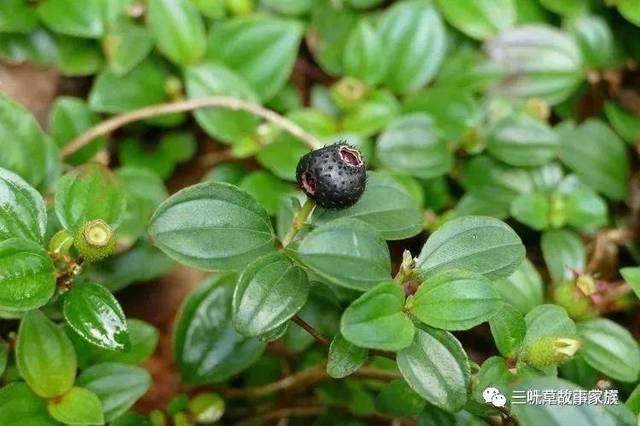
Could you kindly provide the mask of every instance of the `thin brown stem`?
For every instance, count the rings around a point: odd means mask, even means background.
[[[330,345],[330,341],[318,332],[317,330],[298,315],[295,315],[292,319],[296,324],[302,328],[309,334],[317,341],[323,345],[328,346]]]
[[[207,97],[154,105],[149,106],[109,118],[84,132],[61,150],[61,157],[65,158],[77,151],[92,141],[130,123],[162,115],[184,112],[210,107],[221,107],[233,110],[241,110],[255,114],[283,129],[313,149],[321,148],[322,144],[317,138],[283,116],[273,111],[255,103],[232,97]]]

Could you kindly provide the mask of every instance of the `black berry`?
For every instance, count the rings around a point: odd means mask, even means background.
[[[322,208],[338,209],[350,207],[358,201],[364,192],[366,184],[366,168],[359,151],[355,148],[345,143],[340,142],[311,152],[303,156],[298,163],[296,174],[298,184],[308,197]]]

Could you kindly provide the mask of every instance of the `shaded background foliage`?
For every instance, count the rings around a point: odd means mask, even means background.
[[[637,293],[640,288],[638,237],[640,188],[638,184],[640,7],[636,0],[432,0],[90,0],[5,0],[0,7],[0,89],[10,96],[0,98],[0,371],[0,423],[158,425],[166,420],[179,425],[221,420],[222,424],[274,422],[285,417],[295,424],[475,424],[572,424],[634,425],[640,409]],[[216,107],[155,117],[126,126],[70,152],[73,140],[106,117],[161,103],[212,97],[229,96],[274,109],[322,143],[344,140],[360,149],[370,168],[367,191],[359,203],[343,211],[317,209],[285,252],[273,254],[276,240],[283,241],[303,200],[294,183],[297,160],[309,150],[308,143],[247,111]],[[483,403],[482,390],[492,384],[508,396],[511,389],[616,389],[622,404],[614,407],[516,407],[498,411]],[[76,239],[84,223],[99,219],[117,230],[116,254],[100,262],[84,263],[64,255],[72,242],[55,233],[63,228]],[[582,348],[567,362],[541,365],[534,343],[545,337],[578,339]],[[352,254],[355,239],[365,250],[338,261],[336,255]],[[262,315],[253,315],[254,303],[264,303]],[[191,268],[232,271],[211,275]],[[213,208],[231,222],[221,226]],[[207,182],[171,196],[174,192],[200,181]]]

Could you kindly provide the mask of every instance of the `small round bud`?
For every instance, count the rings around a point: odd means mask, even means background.
[[[334,84],[330,89],[333,101],[334,101],[337,107],[344,111],[348,111],[352,110],[360,104],[360,102],[366,94],[366,86],[359,80],[352,77],[344,77]]]
[[[560,284],[555,288],[554,295],[554,301],[560,306],[566,309],[570,317],[577,320],[584,320],[592,318],[597,315],[597,311],[591,298],[584,293],[573,281],[568,281]]]
[[[112,254],[115,247],[116,241],[115,233],[111,227],[104,221],[99,219],[87,222],[77,230],[74,240],[74,244],[79,253],[83,256],[86,261],[93,262],[101,260]]]
[[[204,393],[196,396],[190,400],[188,408],[190,413],[194,416],[197,423],[202,424],[211,424],[216,422],[221,418],[225,411],[225,401],[218,394],[212,393]]]
[[[544,368],[564,363],[574,356],[581,346],[581,342],[575,339],[562,337],[553,337],[549,336],[539,338],[526,347],[521,357],[523,361],[532,366],[538,368]]]
[[[74,242],[74,238],[72,234],[65,230],[61,230],[56,233],[49,241],[49,251],[52,255],[57,256],[63,256],[67,255],[70,249]]]

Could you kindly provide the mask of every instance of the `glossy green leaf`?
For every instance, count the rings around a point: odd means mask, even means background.
[[[65,394],[59,398],[50,401],[47,408],[50,415],[55,419],[67,425],[104,425],[104,417],[101,402],[97,395],[90,391],[79,387],[74,387]]]
[[[446,34],[443,23],[435,7],[428,0],[410,0],[396,3],[385,12],[381,18],[379,30],[382,38],[383,53],[386,57],[389,65],[382,83],[395,92],[408,92],[418,89],[430,81],[436,73],[444,57],[446,48]]]
[[[617,3],[618,10],[627,20],[633,23],[637,26],[640,26],[640,5],[636,1],[630,0],[621,0]]]
[[[563,142],[559,154],[560,158],[578,177],[584,183],[613,200],[621,200],[627,195],[628,168],[629,160],[624,142],[603,122],[597,119],[590,119],[574,129],[563,125],[558,131]]]
[[[233,18],[213,27],[208,42],[207,58],[222,63],[243,77],[255,90],[263,101],[270,99],[285,85],[291,74],[298,50],[302,34],[302,26],[297,22],[263,16],[256,16]]]
[[[103,48],[110,70],[116,75],[123,75],[129,72],[149,55],[153,47],[153,40],[146,28],[137,25],[127,20],[119,20],[109,27],[108,31],[103,41]]]
[[[504,31],[497,37],[489,41],[485,47],[491,58],[501,65],[505,71],[505,75],[499,86],[500,93],[517,98],[539,97],[553,104],[563,101],[572,93],[583,78],[583,60],[577,43],[565,33],[547,25],[526,25]]]
[[[404,289],[395,282],[384,282],[372,288],[353,302],[344,312],[341,319],[340,330],[345,339],[357,346],[384,350],[397,351],[410,345],[414,335],[414,325],[407,315],[403,312],[404,302]]]
[[[37,12],[40,20],[48,27],[56,32],[76,37],[97,38],[103,36],[104,28],[102,10],[102,2],[96,1],[70,0],[47,0],[38,5]]]
[[[257,96],[254,91],[243,78],[224,66],[212,63],[189,67],[185,72],[186,88],[189,99],[194,99],[213,96],[231,96],[250,101],[257,102]],[[208,108],[196,111],[194,115],[200,126],[211,136],[228,144],[236,144],[244,137],[250,136],[260,121],[257,117],[247,112],[234,111],[224,108]]]
[[[423,230],[422,214],[418,206],[411,196],[393,177],[377,172],[368,172],[366,190],[362,197],[354,206],[340,210],[331,210],[316,208],[312,217],[313,223],[325,223],[343,217],[357,218],[367,223],[377,230],[387,240],[396,240],[405,239],[416,235]]]
[[[361,19],[351,33],[347,41],[343,54],[343,62],[346,75],[352,76],[370,85],[374,85],[380,82],[384,76],[387,65],[387,59],[383,53],[382,48],[382,41],[380,35],[369,21],[365,19]]]
[[[147,21],[149,30],[154,39],[159,50],[169,59],[179,65],[188,65],[197,62],[204,54],[206,43],[204,23],[195,6],[190,0],[149,0],[147,7]]]
[[[339,74],[343,72],[343,52],[352,30],[356,26],[358,17],[351,9],[338,7],[330,2],[317,2],[313,9],[310,25],[308,30],[307,41],[310,50],[318,64],[327,72],[334,75]]]
[[[243,337],[236,332],[231,319],[231,306],[234,288],[237,278],[235,274],[223,274],[202,283],[198,289],[187,298],[183,304],[174,329],[174,356],[185,383],[204,384],[223,381],[237,374],[247,368],[260,357],[265,347],[264,343],[254,338]]]
[[[47,219],[44,201],[41,195],[31,186],[19,176],[7,170],[0,168],[0,241],[15,237],[29,240],[42,244],[45,235]]]
[[[623,327],[608,319],[600,318],[577,323],[578,334],[583,344],[582,353],[586,362],[594,368],[614,379],[624,382],[636,382],[640,371],[640,349],[634,337]]]
[[[539,192],[522,194],[513,200],[510,207],[510,212],[512,216],[520,222],[538,231],[543,230],[549,227],[550,206],[548,197],[544,194]]]
[[[155,351],[159,341],[159,331],[153,326],[141,320],[135,319],[127,319],[127,328],[130,342],[129,346],[122,351],[116,351],[98,350],[94,352],[94,357],[102,362],[115,362],[135,365],[141,363],[151,356]]]
[[[560,140],[555,132],[545,123],[524,114],[517,114],[507,116],[495,123],[490,129],[487,138],[487,149],[489,153],[501,161],[514,166],[524,166],[528,167],[544,165],[554,158],[560,145]]]
[[[97,164],[87,164],[73,170],[62,177],[58,182],[55,195],[55,210],[59,221],[65,229],[74,231],[86,222],[99,219],[104,221],[113,227],[117,227],[121,222],[125,212],[126,204],[125,193],[122,185],[117,176],[104,166]]]
[[[611,101],[605,103],[604,110],[609,123],[612,127],[625,142],[632,143],[640,139],[640,121],[637,120],[637,116],[631,111],[625,108],[621,105]]]
[[[330,377],[337,378],[343,378],[349,376],[360,368],[366,361],[368,357],[368,350],[364,348],[355,345],[351,343],[340,334],[337,334],[330,344],[327,363],[327,373]]]
[[[525,314],[537,306],[542,304],[544,300],[544,287],[542,279],[534,265],[526,258],[520,265],[509,277],[497,280],[492,283],[496,289],[506,301],[518,309],[521,313]]]
[[[0,140],[2,140],[2,150],[0,150],[0,167],[7,169],[17,174],[30,184],[37,187],[41,184],[45,176],[47,143],[46,138],[32,114],[19,104],[4,95],[0,95]]]
[[[179,191],[160,205],[151,219],[149,227],[149,232],[157,246],[172,258],[187,265],[207,270],[239,269],[255,258],[275,251],[275,236],[269,217],[263,208],[245,192],[230,184],[206,182]]]
[[[445,270],[462,269],[481,274],[490,279],[507,277],[516,269],[523,260],[525,255],[525,249],[519,237],[510,227],[500,220],[488,217],[476,216],[467,216],[454,219],[446,223],[431,235],[423,247],[417,261],[417,267],[424,275],[429,276]]]
[[[515,23],[516,15],[515,0],[501,0],[497,1],[493,0],[460,0],[456,1],[438,0],[438,5],[446,20],[453,26],[467,35],[473,38],[482,40],[498,34],[511,26]]]
[[[510,304],[503,304],[496,314],[491,317],[489,321],[490,329],[496,345],[501,355],[505,357],[512,357],[519,349],[521,344],[524,339],[526,331],[526,323],[523,314],[515,307]]]
[[[129,336],[124,312],[118,302],[108,289],[98,284],[88,282],[75,284],[69,293],[65,296],[63,310],[64,317],[71,328],[84,339],[96,346],[112,350],[123,350],[129,346]]]
[[[499,295],[491,285],[490,281],[484,276],[474,272],[469,272],[462,270],[450,270],[430,277],[422,283],[413,297],[407,303],[407,307],[412,315],[422,322],[430,326],[447,330],[466,330],[488,320],[496,313],[503,303]]]
[[[39,308],[47,303],[53,296],[56,286],[56,272],[51,259],[48,254],[40,245],[28,240],[16,238],[11,238],[0,242],[0,308],[12,311],[26,311]]]
[[[557,283],[572,278],[574,271],[580,273],[584,272],[586,263],[586,255],[585,248],[578,235],[570,231],[564,230],[554,230],[545,232],[542,236],[541,241],[542,252],[550,274],[553,281]]]
[[[14,382],[8,384],[0,389],[0,418],[4,425],[47,426],[55,426],[60,424],[50,418],[47,412],[46,401],[37,396],[24,382]]]
[[[300,244],[295,250],[295,256],[305,266],[329,282],[344,287],[356,290],[365,291],[377,284],[390,278],[391,269],[389,251],[385,241],[376,230],[364,222],[356,219],[344,218],[321,225],[304,237]]]
[[[620,269],[620,273],[624,279],[632,288],[638,298],[640,298],[640,267],[626,267]]]
[[[376,154],[383,166],[397,173],[409,174],[421,178],[431,178],[440,176],[450,171],[453,165],[453,154],[448,144],[441,136],[436,129],[431,118],[425,114],[416,113],[401,117],[392,122],[379,137],[376,146]]]
[[[26,313],[21,322],[16,345],[16,362],[21,375],[29,385],[32,390],[44,398],[58,397],[70,390],[74,383],[76,372],[76,355],[72,344],[62,329],[45,316],[42,312],[36,310]]]
[[[467,400],[468,390],[470,382],[470,371],[469,362],[463,348],[453,335],[445,331],[433,329],[425,326],[416,327],[415,337],[412,344],[398,353],[397,362],[401,373],[411,388],[428,402],[447,411],[455,412],[464,406]]]
[[[36,29],[38,21],[38,17],[35,10],[27,0],[6,0],[3,6],[0,10],[0,32],[5,33],[30,33]]]
[[[55,38],[58,50],[58,58],[56,64],[61,73],[66,76],[87,76],[97,73],[102,67],[104,61],[102,55],[99,44],[95,40],[87,39],[80,39],[76,37],[57,35]]]
[[[148,372],[143,368],[119,363],[103,363],[91,366],[82,372],[77,379],[76,385],[86,389],[95,394],[101,402],[105,421],[110,422],[117,418],[128,410],[149,388],[151,384],[151,378]]]
[[[413,417],[418,415],[424,410],[426,403],[422,397],[412,390],[404,380],[394,380],[384,385],[377,396],[375,402],[376,409],[382,413],[390,416],[401,417]]]
[[[249,264],[241,274],[233,296],[233,322],[236,329],[239,333],[249,336],[258,336],[266,333],[276,328],[287,321],[300,310],[307,300],[309,289],[308,280],[305,271],[280,253],[262,257]]]
[[[526,314],[525,318],[526,324],[526,333],[522,344],[527,345],[542,337],[567,337],[572,338],[576,336],[576,325],[568,315],[565,309],[557,305],[545,304],[536,307]]]

